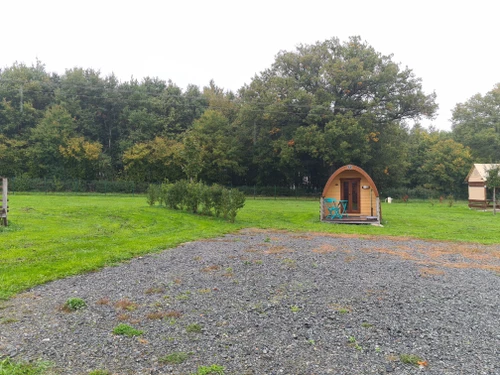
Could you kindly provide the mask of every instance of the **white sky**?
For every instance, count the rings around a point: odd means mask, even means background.
[[[413,70],[416,76],[422,78],[425,92],[436,92],[440,110],[436,120],[424,123],[445,130],[450,130],[451,109],[478,93],[484,94],[500,81],[499,15],[500,4],[498,0],[455,1],[435,0],[406,1],[402,0],[311,0],[307,1],[285,0],[226,0],[146,0],[138,1],[120,0],[35,0],[13,1],[3,0],[0,6],[0,67],[5,68],[17,61],[32,65],[37,58],[45,64],[48,72],[64,73],[65,69],[79,67],[100,70],[103,76],[114,72],[121,81],[149,76],[172,81],[184,90],[189,83],[204,87],[212,78],[218,86],[235,91],[273,63],[276,54],[281,50],[294,50],[298,44],[309,44],[335,37],[345,42],[349,36],[358,35],[383,55],[393,54],[394,61]]]

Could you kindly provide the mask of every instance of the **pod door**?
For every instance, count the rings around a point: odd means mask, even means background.
[[[361,212],[360,191],[360,179],[341,179],[341,199],[347,201],[347,213],[352,213],[356,214]]]

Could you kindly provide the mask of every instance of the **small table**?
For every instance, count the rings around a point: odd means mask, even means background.
[[[347,217],[348,216],[347,212],[347,208],[348,200],[339,200],[339,218]]]

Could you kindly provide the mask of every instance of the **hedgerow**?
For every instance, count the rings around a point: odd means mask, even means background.
[[[228,189],[218,185],[209,186],[201,182],[189,182],[185,180],[180,180],[174,183],[167,182],[160,185],[150,185],[147,191],[147,201],[149,205],[164,204],[166,208],[178,210],[186,210],[193,213],[200,213],[204,215],[212,215],[226,219],[234,222],[238,211],[245,206],[245,195],[240,191],[236,189]]]

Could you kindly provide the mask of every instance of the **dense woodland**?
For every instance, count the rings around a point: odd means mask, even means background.
[[[484,96],[477,94],[454,108],[452,130],[447,132],[424,128],[418,124],[422,118],[432,118],[437,109],[435,93],[423,93],[421,79],[357,37],[353,37],[344,43],[335,38],[311,45],[300,45],[296,50],[279,52],[272,66],[257,75],[237,92],[229,92],[211,82],[203,88],[192,85],[183,90],[170,81],[152,78],[122,82],[113,75],[104,77],[96,70],[80,68],[69,69],[63,75],[47,72],[43,63],[38,61],[32,66],[16,63],[0,71],[0,175],[14,177],[95,180],[129,180],[139,182],[157,182],[189,179],[234,186],[249,185],[307,186],[321,188],[334,170],[347,163],[358,165],[370,174],[380,189],[432,189],[441,195],[454,194],[463,196],[466,189],[463,181],[473,162],[498,162],[500,158],[500,83]]]

